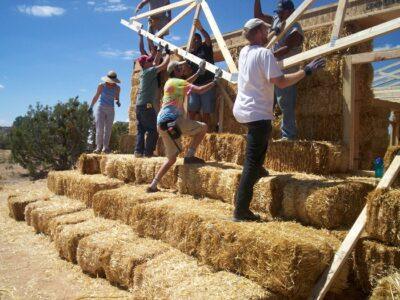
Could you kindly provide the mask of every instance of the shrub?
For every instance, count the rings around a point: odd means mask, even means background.
[[[113,124],[112,131],[112,132],[110,140],[110,149],[113,151],[119,151],[120,149],[119,150],[120,139],[122,135],[128,134],[129,130],[129,124],[126,122],[116,122]]]

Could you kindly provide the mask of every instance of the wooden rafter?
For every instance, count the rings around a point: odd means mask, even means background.
[[[189,5],[194,2],[196,1],[194,0],[183,0],[181,1],[180,1],[164,6],[158,8],[138,15],[131,18],[130,20],[135,20],[135,21],[148,17],[155,15],[174,9],[182,6]]]
[[[159,37],[163,36],[169,29],[170,28],[182,19],[188,14],[192,11],[191,10],[195,8],[197,4],[195,2],[193,3],[192,3],[187,7],[179,14],[161,29],[157,32],[156,36]]]
[[[340,36],[340,32],[342,28],[344,21],[348,0],[339,0],[339,1],[336,14],[332,31],[331,35],[331,39],[330,41],[332,47]]]
[[[194,34],[196,30],[194,23],[197,19],[199,19],[201,11],[201,5],[197,5],[192,26],[189,34],[189,38],[187,43],[186,50],[190,51],[192,45],[193,39]]]

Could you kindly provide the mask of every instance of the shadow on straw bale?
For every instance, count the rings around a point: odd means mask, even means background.
[[[56,232],[59,227],[62,228],[61,226],[64,225],[77,224],[94,218],[94,214],[92,209],[86,209],[77,212],[59,216],[52,218],[49,222],[47,229],[44,233],[50,236],[51,239],[53,240]]]
[[[7,199],[8,206],[9,210],[9,215],[17,221],[25,221],[25,209],[28,204],[33,203],[40,200],[46,200],[50,198],[52,194],[47,188],[43,189],[34,189],[28,192],[23,192],[14,194],[10,194]]]
[[[170,199],[138,205],[133,208],[130,222],[140,235],[148,236],[163,240],[186,253],[198,257],[200,261],[209,264],[217,270],[225,270],[240,274],[258,283],[269,290],[288,297],[306,297],[310,292],[315,282],[333,257],[334,251],[339,245],[339,241],[331,235],[314,229],[304,227],[296,223],[280,222],[270,222],[261,224],[253,223],[235,223],[230,221],[231,211],[231,206],[217,201],[197,201],[189,198],[185,199]],[[347,284],[347,276],[348,268],[346,267],[336,282],[334,290],[340,292]]]
[[[77,163],[77,170],[82,174],[90,174],[88,175],[98,174],[101,172],[100,169],[100,162],[104,155],[100,154],[82,154],[79,158],[79,159]]]
[[[116,189],[97,192],[93,199],[93,209],[96,215],[107,219],[120,220],[124,223],[128,222],[129,217],[132,207],[138,204],[160,200],[174,195],[168,192],[147,193],[146,190],[148,186],[141,186],[125,185]]]
[[[94,218],[80,223],[67,225],[62,225],[58,226],[56,231],[54,235],[54,239],[55,245],[59,253],[60,257],[65,259],[70,262],[77,263],[76,254],[77,248],[79,243],[81,239],[92,234],[110,229],[118,224],[114,221],[108,220],[100,218]]]
[[[376,286],[373,290],[370,300],[391,300],[400,299],[400,270],[396,271],[388,276],[383,278],[379,280]]]
[[[376,239],[386,244],[400,247],[400,192],[399,188],[394,190],[377,190],[370,194],[368,198],[367,215],[366,231],[372,239]]]
[[[361,239],[357,244],[353,254],[355,281],[364,291],[369,293],[376,284],[376,281],[388,275],[389,271],[394,268],[400,268],[400,248],[396,247],[388,246],[384,244],[366,239]]]

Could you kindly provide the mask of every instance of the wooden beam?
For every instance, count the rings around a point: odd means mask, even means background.
[[[223,96],[221,97],[219,97],[219,109],[218,114],[219,112],[218,125],[218,132],[221,133],[223,132],[224,110],[224,106],[225,106],[224,102],[225,97]],[[219,88],[223,88],[221,87],[219,86]]]
[[[226,44],[213,15],[206,1],[202,1],[201,4],[204,13],[213,33],[219,47],[226,62],[231,73],[237,73],[238,71],[237,67],[228,49]]]
[[[194,23],[197,18],[198,20],[201,12],[201,5],[197,4],[196,10],[194,16],[194,20],[190,31],[189,36],[188,42],[186,48],[187,51],[190,51],[192,45],[193,39],[194,34],[196,30]]]
[[[367,29],[351,35],[346,37],[341,38],[336,41],[335,45],[331,47],[329,43],[312,49],[302,53],[295,55],[284,60],[280,62],[282,67],[285,69],[299,64],[303,62],[317,57],[324,56],[331,53],[374,38],[394,31],[400,28],[400,17],[381,24]]]
[[[375,62],[380,61],[393,59],[400,58],[400,49],[391,49],[393,50],[388,50],[378,51],[368,52],[357,54],[352,55],[352,58],[353,64],[359,64]]]
[[[374,93],[375,97],[380,98],[378,97],[382,97],[385,99],[391,98],[396,99],[400,99],[400,89],[396,90],[375,90]]]
[[[234,110],[233,109],[234,102],[226,91],[224,87],[219,83],[218,86],[218,88],[220,92],[225,99],[225,100],[228,105],[230,110]]]
[[[183,6],[188,5],[196,1],[194,0],[183,0],[178,2],[177,2],[169,4],[170,5],[163,6],[153,10],[148,11],[148,12],[137,15],[131,18],[130,19],[130,20],[134,20],[136,21],[140,19],[141,19],[155,15],[174,9]]]
[[[150,39],[155,43],[159,43],[164,46],[168,45],[171,51],[176,51],[178,55],[179,55],[185,59],[187,59],[196,64],[199,65],[203,60],[198,57],[179,47],[152,34],[146,30],[142,29],[143,25],[136,21],[132,20],[129,22],[122,19],[121,24],[138,33]],[[229,73],[222,69],[222,78],[232,83],[237,83],[237,74],[233,74]],[[220,68],[210,63],[206,62],[206,70],[207,70],[215,74],[216,71]]]
[[[331,39],[330,41],[332,47],[335,43],[338,38],[339,38],[340,34],[344,21],[348,0],[339,0],[339,1],[332,31],[331,35]]]
[[[197,4],[195,2],[193,3],[192,3],[187,7],[179,14],[162,28],[163,29],[160,29],[156,35],[158,37],[160,37],[164,35],[169,29],[171,27],[178,22],[188,14],[192,11],[191,10],[195,8]]]
[[[380,72],[380,71],[384,71],[394,67],[400,65],[400,61],[397,61],[397,62],[390,64],[384,67],[380,68],[376,70],[374,70],[375,75],[376,74]]]
[[[400,111],[400,101],[398,101],[387,99],[378,99],[374,98],[372,102],[372,105],[378,107],[386,108],[391,110]]]
[[[307,9],[315,0],[306,0],[301,3],[301,4],[289,17],[286,21],[285,23],[285,27],[282,29],[281,33],[277,36],[272,37],[272,38],[267,45],[267,48],[270,48],[281,39],[284,35],[292,26],[303,14]]]
[[[398,69],[396,70],[391,72],[379,71],[377,74],[379,75],[374,78],[373,85],[379,83],[379,81],[388,79],[400,79],[400,76],[395,76],[398,74],[400,74],[400,69]]]
[[[320,279],[312,292],[311,299],[322,300],[326,294],[348,258],[360,237],[365,227],[367,219],[367,207],[366,205],[352,227],[338,250],[335,254],[332,264],[328,267]],[[380,181],[376,189],[385,189],[391,186],[400,170],[400,154],[397,154],[389,168],[385,173],[383,177]]]

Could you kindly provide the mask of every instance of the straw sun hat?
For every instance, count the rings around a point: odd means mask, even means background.
[[[105,82],[112,83],[120,83],[120,81],[117,77],[117,75],[115,71],[109,71],[107,75],[107,76],[102,77],[101,80]]]

